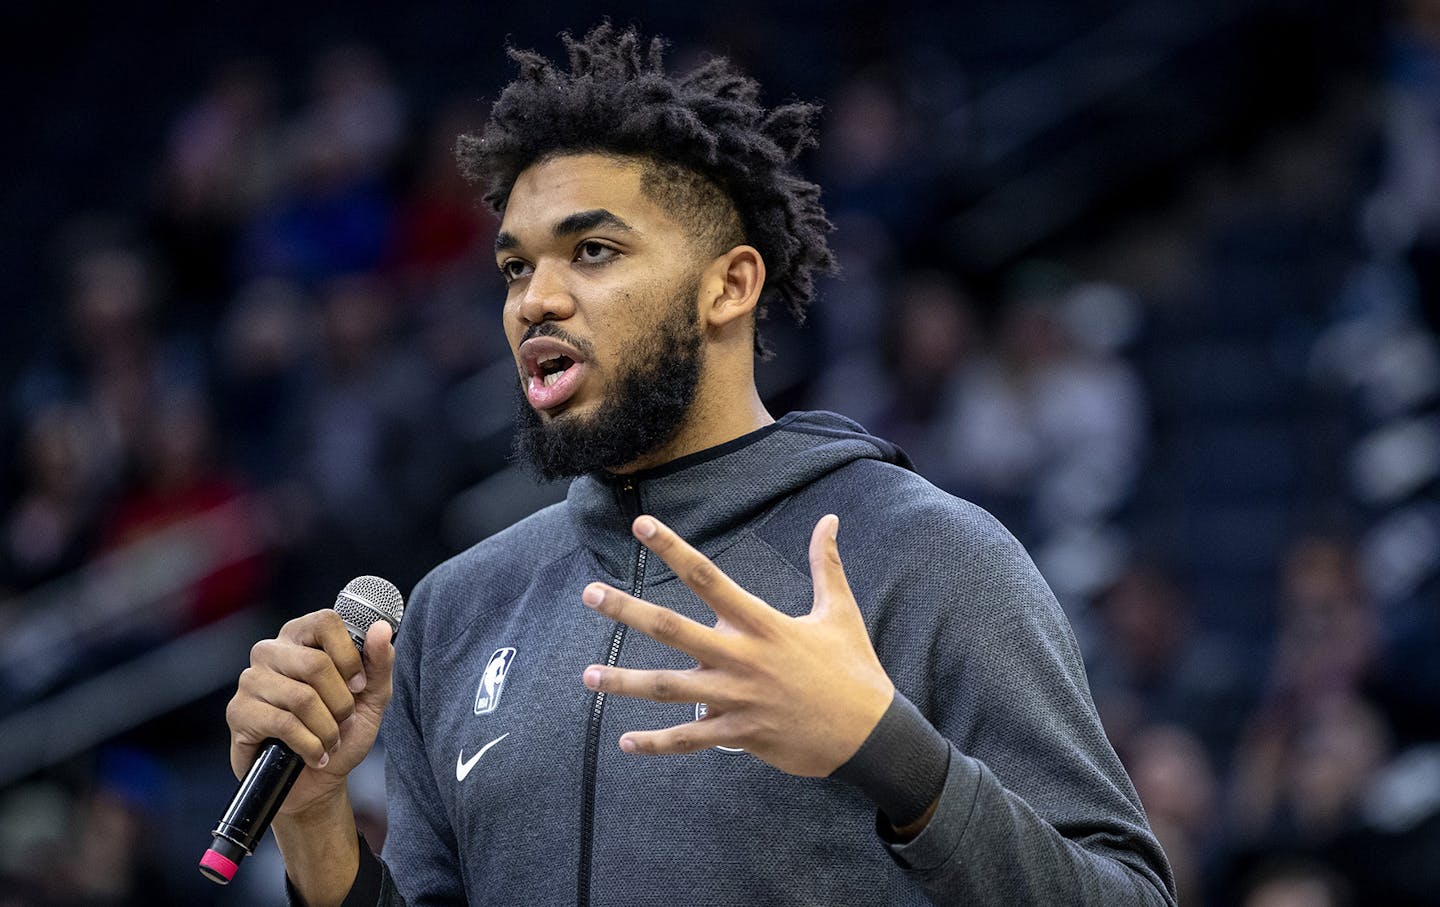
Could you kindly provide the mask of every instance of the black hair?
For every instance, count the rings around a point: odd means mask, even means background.
[[[794,172],[795,158],[816,141],[817,106],[799,101],[768,109],[758,103],[759,85],[722,57],[713,57],[689,73],[672,77],[662,64],[666,43],[658,37],[646,42],[633,27],[619,31],[606,20],[577,41],[568,32],[561,35],[569,60],[568,73],[537,52],[508,48],[508,54],[519,66],[519,76],[502,90],[483,133],[460,136],[456,153],[466,177],[486,187],[485,202],[502,213],[517,176],[532,164],[560,154],[593,152],[636,159],[646,168],[641,185],[716,255],[744,242],[756,247],[765,261],[768,277],[757,307],[757,319],[765,317],[771,305],[779,304],[801,323],[814,293],[813,275],[836,270],[826,234],[833,229],[820,202],[820,188]],[[757,331],[756,350],[765,352]]]

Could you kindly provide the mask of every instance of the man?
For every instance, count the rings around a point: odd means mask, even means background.
[[[772,420],[755,390],[756,321],[775,303],[803,313],[814,271],[831,267],[817,188],[792,174],[792,160],[811,140],[812,107],[761,108],[756,85],[717,60],[680,79],[664,73],[659,45],[604,25],[568,44],[569,73],[530,53],[515,53],[522,75],[499,98],[484,137],[462,139],[460,158],[502,217],[495,258],[508,288],[503,317],[523,388],[518,448],[543,476],[577,476],[564,503],[544,510],[438,567],[413,593],[397,650],[380,624],[369,632],[363,664],[330,611],[299,618],[256,647],[229,710],[234,771],[243,775],[265,737],[284,739],[308,764],[273,825],[298,904],[483,904],[1174,904],[1169,870],[1091,705],[1077,648],[1055,600],[1019,545],[983,511],[940,492],[912,472],[900,451],[839,416],[804,412]],[[344,778],[371,747],[384,712],[390,825],[382,864],[356,834]]]

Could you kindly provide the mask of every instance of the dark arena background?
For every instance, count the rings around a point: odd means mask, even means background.
[[[735,3],[629,3],[612,18],[671,38],[674,67],[724,53],[761,82],[768,102],[797,98],[824,103],[823,137],[803,168],[823,186],[844,274],[824,282],[808,325],[766,324],[776,354],[759,375],[770,409],[831,408],[902,444],[928,479],[995,512],[1030,549],[1081,636],[1095,701],[1175,868],[1183,904],[1316,907],[1440,904],[1440,1],[1245,0],[1019,0]],[[257,3],[10,5],[4,13],[6,142],[1,143],[0,354],[0,906],[283,904],[282,867],[270,842],[228,890],[204,882],[194,865],[231,790],[224,710],[253,643],[296,614],[326,606],[352,575],[378,573],[408,592],[429,566],[563,494],[564,486],[537,486],[508,461],[514,367],[498,322],[503,291],[489,250],[496,227],[452,162],[456,134],[480,126],[494,94],[513,73],[505,43],[558,54],[560,30],[585,31],[605,10],[569,2]],[[372,843],[384,839],[384,792],[378,751],[351,779]]]

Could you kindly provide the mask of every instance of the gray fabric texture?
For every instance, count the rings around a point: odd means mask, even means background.
[[[1051,592],[1020,545],[985,511],[941,492],[904,466],[904,454],[838,415],[799,412],[753,435],[636,477],[642,508],[668,523],[748,590],[787,614],[806,614],[813,601],[806,550],[814,524],[827,512],[840,515],[839,549],[879,658],[898,689],[949,742],[948,768],[934,817],[908,844],[888,844],[876,834],[876,806],[849,783],[784,775],[747,754],[712,750],[681,756],[639,757],[618,750],[620,733],[688,722],[695,707],[611,696],[605,700],[595,789],[591,905],[966,904],[1174,905],[1170,870],[1093,708],[1076,642]],[[619,485],[605,477],[588,475],[573,482],[565,502],[537,513],[436,568],[414,591],[399,638],[394,699],[385,718],[389,822],[380,905],[576,904],[585,732],[594,701],[579,679],[585,665],[604,661],[615,624],[581,605],[580,592],[589,581],[604,580],[709,625],[715,618],[658,558],[639,559]],[[688,668],[689,657],[629,631],[617,663],[636,668]],[[493,652],[515,648],[496,710],[475,714],[477,690]],[[457,765],[494,742],[462,779]]]

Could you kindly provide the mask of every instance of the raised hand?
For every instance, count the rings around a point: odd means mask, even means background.
[[[633,535],[660,557],[719,618],[712,628],[599,582],[588,585],[581,596],[586,605],[696,659],[698,666],[688,670],[641,670],[593,665],[586,668],[582,677],[588,688],[664,702],[706,702],[706,718],[659,730],[626,732],[619,743],[626,752],[657,754],[690,752],[718,745],[742,748],[786,773],[823,778],[852,756],[882,717],[894,694],[894,687],[877,658],[844,571],[837,548],[838,517],[828,514],[815,525],[808,550],[815,600],[811,612],[798,618],[786,615],[740,587],[707,558],[652,516],[640,516],[632,526]]]

